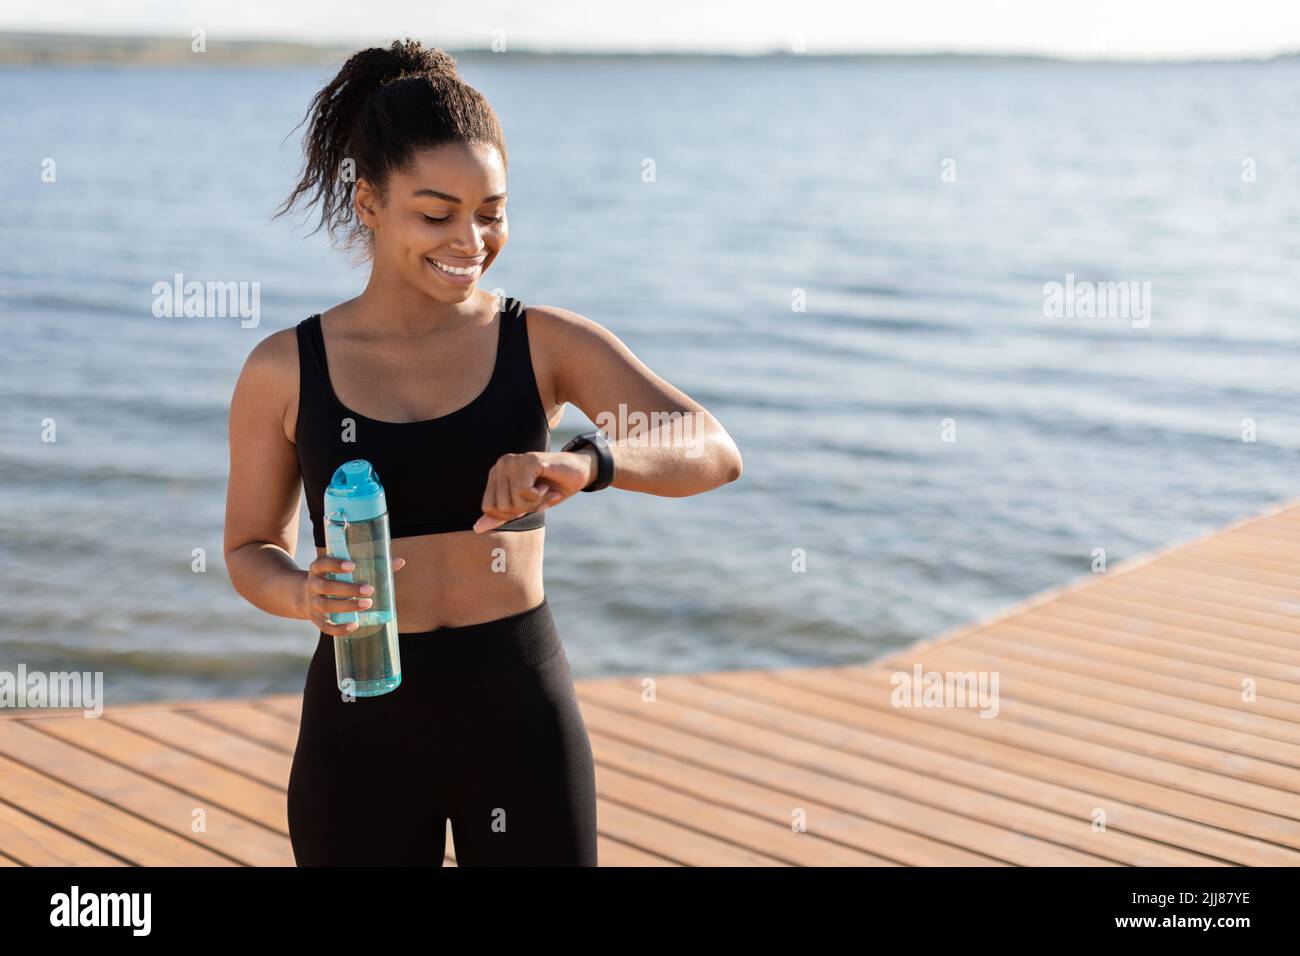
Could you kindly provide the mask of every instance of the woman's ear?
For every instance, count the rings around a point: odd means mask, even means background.
[[[358,179],[354,191],[354,205],[357,218],[365,226],[373,231],[377,226],[377,209],[380,204],[378,194],[366,179]]]

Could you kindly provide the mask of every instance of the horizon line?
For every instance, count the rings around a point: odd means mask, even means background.
[[[623,49],[615,47],[561,48],[546,46],[513,46],[501,52],[486,46],[445,46],[436,47],[453,56],[504,56],[517,55],[541,58],[703,58],[753,60],[772,58],[825,60],[840,59],[928,59],[1026,60],[1080,64],[1188,65],[1218,63],[1261,63],[1279,59],[1300,57],[1300,47],[1272,52],[1173,55],[1105,54],[1083,54],[1021,50],[969,50],[933,48],[883,50],[865,48],[853,50],[798,51],[777,46],[752,50],[692,49]],[[47,30],[33,31],[0,27],[0,43],[21,39],[48,43],[75,42],[99,44],[180,41],[188,42],[192,35],[181,33],[102,33]],[[290,47],[306,53],[336,54],[365,48],[366,40],[343,41],[246,35],[207,41],[225,48]],[[387,45],[382,41],[373,41],[373,45]]]

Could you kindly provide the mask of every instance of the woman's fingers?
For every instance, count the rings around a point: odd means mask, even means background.
[[[373,593],[374,587],[368,583],[343,581],[327,577],[327,575],[349,573],[356,568],[353,562],[327,556],[322,556],[313,561],[309,568],[309,578],[308,583],[310,590],[317,594],[345,597],[365,596]]]
[[[524,453],[503,455],[489,474],[481,506],[483,513],[472,529],[478,532],[487,531],[520,516],[544,510],[566,499],[570,492],[546,477],[548,456],[538,453]],[[566,460],[567,471],[562,472],[562,477],[570,484],[581,481],[582,477]]]
[[[352,598],[335,598],[319,596],[316,600],[314,605],[319,613],[325,614],[334,613],[345,613],[369,609],[373,604],[373,599],[368,597]]]
[[[324,633],[336,636],[345,636],[358,628],[358,622],[336,623],[330,620],[330,615],[351,613],[366,610],[373,606],[374,586],[368,583],[333,580],[329,575],[348,574],[355,570],[355,562],[325,555],[317,558],[310,564],[307,582],[310,620]],[[393,569],[397,570],[405,564],[405,559],[398,558],[393,561]]]
[[[333,614],[343,614],[366,610],[373,605],[373,598],[332,598],[319,595],[312,601],[313,620],[323,631],[336,635],[345,635],[359,627],[358,622],[336,623],[329,618]]]
[[[546,510],[547,508],[564,500],[567,496],[564,492],[557,489],[551,488],[545,495],[535,510],[539,512]]]
[[[349,598],[354,597],[363,597],[373,594],[374,586],[367,583],[348,582],[329,579],[321,576],[313,575],[309,578],[309,586],[315,594]]]
[[[481,506],[483,513],[473,527],[474,531],[479,532],[492,529],[517,516],[509,511],[509,483],[507,471],[500,467],[499,463],[490,473]]]
[[[355,565],[352,561],[327,555],[321,555],[312,561],[308,568],[309,574],[321,576],[332,573],[337,574],[349,573],[355,569]]]
[[[324,617],[317,617],[313,622],[321,632],[335,636],[345,636],[358,628],[359,624],[355,622],[344,624],[334,624]]]
[[[516,487],[513,492],[512,506],[523,513],[534,510],[546,496],[550,487],[540,482],[535,482],[531,485]]]
[[[510,477],[508,472],[503,470],[496,478],[494,484],[494,509],[491,513],[495,517],[511,517],[511,500]]]
[[[321,556],[314,560],[309,567],[309,574],[323,578],[327,574],[340,574],[349,573],[356,569],[353,562],[328,556]],[[405,558],[397,557],[392,559],[391,569],[395,571],[399,570],[407,564]],[[349,582],[337,582],[344,584]]]
[[[534,510],[544,496],[546,489],[544,485],[537,484],[531,469],[522,470],[506,470],[496,479],[493,507],[484,511],[492,517],[511,519]]]

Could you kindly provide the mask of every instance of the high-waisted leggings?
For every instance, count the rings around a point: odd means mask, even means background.
[[[381,696],[345,700],[337,685],[333,637],[322,633],[308,669],[298,736],[288,787],[288,823],[297,866],[442,865],[449,819],[457,866],[596,866],[596,780],[591,745],[578,704],[568,661],[546,599],[532,609],[485,623],[398,634],[402,683]]]

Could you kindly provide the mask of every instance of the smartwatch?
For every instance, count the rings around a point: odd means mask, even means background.
[[[600,490],[610,485],[614,477],[614,464],[613,455],[606,438],[600,430],[578,434],[560,450],[566,452],[575,451],[587,446],[594,448],[598,459],[598,467],[596,477],[585,487],[580,490],[584,492],[592,492]]]

